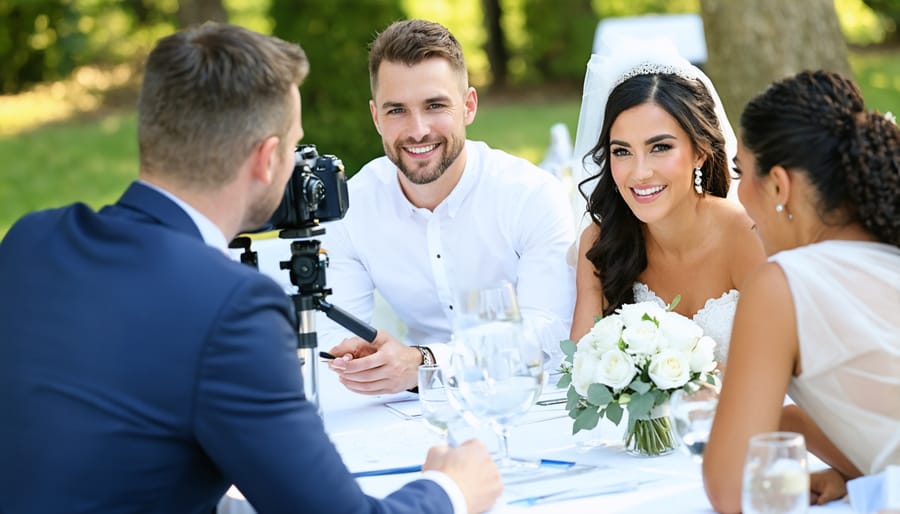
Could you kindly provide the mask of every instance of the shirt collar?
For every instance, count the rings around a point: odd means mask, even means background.
[[[230,254],[228,248],[228,242],[222,231],[211,220],[187,203],[172,193],[158,186],[139,179],[140,183],[156,191],[165,196],[181,208],[191,219],[199,231],[203,240],[207,245],[218,249],[230,258]]]

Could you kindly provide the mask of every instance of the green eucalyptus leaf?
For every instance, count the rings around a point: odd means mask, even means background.
[[[669,400],[670,394],[667,392],[659,390],[655,390],[651,393],[654,397],[653,406],[655,407],[663,404]]]
[[[632,381],[632,382],[628,387],[637,393],[642,394],[647,393],[651,388],[653,384],[646,382],[642,381],[639,376]]]
[[[630,401],[627,406],[630,418],[646,418],[649,414],[655,402],[655,395],[651,393],[646,394],[633,394]]]
[[[605,414],[607,418],[616,425],[620,424],[624,411],[621,406],[617,403],[613,402],[608,405],[605,410]]]
[[[578,392],[576,391],[574,387],[570,387],[567,392],[567,401],[566,406],[567,410],[571,411],[577,407],[582,398]]]
[[[565,339],[560,342],[560,347],[562,351],[566,357],[565,361],[572,363],[574,354],[577,350],[577,346],[574,342],[569,339]]]
[[[571,374],[563,374],[557,383],[557,388],[562,389],[570,386],[572,379]]]
[[[587,392],[587,397],[590,402],[596,405],[601,406],[605,405],[613,401],[613,397],[606,385],[594,383],[590,385]]]
[[[596,427],[599,421],[600,417],[599,411],[595,408],[589,408],[584,410],[575,420],[573,424],[573,434],[575,434],[581,430],[590,430]]]
[[[673,311],[680,302],[681,298],[681,294],[679,294],[675,296],[675,297],[666,309],[668,311]]]

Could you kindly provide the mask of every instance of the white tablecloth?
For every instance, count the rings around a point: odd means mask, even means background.
[[[571,420],[566,415],[563,405],[535,407],[511,430],[510,453],[516,457],[565,460],[599,466],[598,470],[585,474],[519,484],[507,484],[503,497],[494,507],[493,513],[517,512],[578,514],[583,513],[713,513],[703,489],[700,466],[679,450],[667,456],[647,458],[627,455],[621,445],[622,428],[603,420],[598,428],[588,434],[571,435]],[[430,446],[439,440],[421,418],[404,416],[418,411],[415,395],[408,393],[371,397],[348,392],[336,379],[334,373],[322,366],[320,392],[326,429],[352,472],[421,464]],[[624,477],[645,482],[634,490],[533,506],[507,505],[514,499],[562,488],[562,484],[587,487],[603,483],[620,483]],[[409,481],[416,479],[417,473],[358,479],[366,494],[382,497]],[[233,487],[219,504],[219,514],[253,514],[253,509]],[[812,514],[852,513],[850,506],[843,500],[809,508]],[[474,429],[470,432],[491,448],[496,447],[496,439],[487,428]],[[541,399],[564,397],[566,393],[548,384]],[[589,446],[587,442],[606,441],[604,446]]]

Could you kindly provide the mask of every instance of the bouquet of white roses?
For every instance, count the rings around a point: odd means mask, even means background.
[[[624,442],[631,452],[648,455],[661,455],[674,449],[676,445],[669,418],[662,413],[672,392],[681,388],[688,388],[703,381],[713,384],[716,378],[712,373],[716,366],[713,354],[715,342],[692,320],[671,310],[678,302],[678,297],[666,310],[651,302],[622,305],[616,313],[599,319],[588,333],[576,344],[569,340],[562,341],[561,346],[566,357],[561,366],[563,374],[557,386],[568,387],[567,408],[573,420],[573,433],[594,428],[603,416],[618,425],[626,408],[630,414]]]

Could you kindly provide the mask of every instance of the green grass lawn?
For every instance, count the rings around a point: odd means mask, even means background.
[[[42,126],[22,132],[0,134],[0,238],[4,235],[13,222],[23,214],[33,210],[59,206],[79,201],[98,207],[115,201],[129,182],[135,178],[138,171],[135,116],[133,112],[121,112],[100,117],[81,118]],[[564,122],[574,140],[580,101],[578,93],[571,95],[559,95],[546,99],[499,100],[486,96],[481,99],[476,120],[467,132],[470,138],[486,141],[493,146],[522,156],[534,162],[540,162],[549,143],[549,130],[554,123]],[[851,64],[870,108],[900,113],[900,50],[856,52],[851,54]]]

